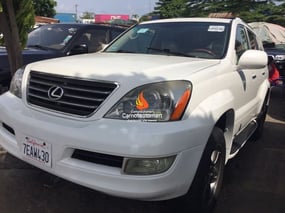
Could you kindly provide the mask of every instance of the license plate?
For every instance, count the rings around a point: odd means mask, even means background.
[[[48,143],[39,139],[34,138],[32,137],[26,136],[24,141],[22,144],[22,153],[24,157],[38,162],[39,163],[46,166],[51,167],[51,144]]]

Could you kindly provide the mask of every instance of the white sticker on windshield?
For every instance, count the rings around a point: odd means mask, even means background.
[[[210,26],[209,25],[208,31],[211,32],[224,32],[225,28],[225,26],[221,26],[214,25]]]
[[[136,32],[139,33],[145,33],[150,29],[146,28],[141,28],[143,29],[140,29]]]

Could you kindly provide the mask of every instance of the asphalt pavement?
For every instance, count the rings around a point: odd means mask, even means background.
[[[226,166],[223,188],[214,213],[285,213],[285,96],[280,89],[273,88],[269,110],[264,127],[264,135],[259,141],[249,141],[234,159],[230,160]],[[171,209],[156,202],[146,202],[112,197],[72,183],[56,177],[29,165],[13,157],[0,148],[0,213],[83,213],[81,212],[90,213],[145,213],[174,212],[179,213],[180,206],[173,204]]]

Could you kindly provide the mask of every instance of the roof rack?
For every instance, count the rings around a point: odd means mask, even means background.
[[[225,18],[232,19],[237,17],[230,12],[225,12],[223,13],[211,13],[207,16],[210,18]]]

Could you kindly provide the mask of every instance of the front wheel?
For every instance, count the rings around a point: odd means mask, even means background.
[[[190,208],[195,208],[195,212],[211,212],[215,205],[218,196],[220,192],[222,183],[225,163],[225,151],[226,153],[225,145],[225,141],[223,132],[219,127],[214,127],[206,146],[201,159],[194,179],[188,193],[185,197],[193,207]]]

